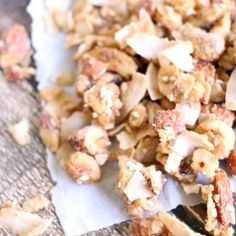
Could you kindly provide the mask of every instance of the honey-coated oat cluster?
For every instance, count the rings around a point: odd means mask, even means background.
[[[128,212],[135,219],[131,226],[131,231],[136,235],[200,235],[190,230],[171,214],[163,212],[151,218],[141,218],[158,212],[158,196],[167,180],[168,175],[179,181],[186,193],[199,193],[207,207],[207,216],[205,228],[211,235],[234,235],[231,225],[236,223],[232,192],[229,179],[221,164],[225,163],[228,171],[232,176],[236,176],[236,156],[234,123],[236,107],[236,6],[232,0],[165,0],[161,3],[151,0],[81,0],[74,1],[70,10],[62,12],[56,9],[50,9],[49,13],[51,26],[66,33],[65,46],[75,48],[73,59],[77,68],[77,72],[65,71],[53,78],[55,85],[44,88],[39,92],[46,102],[40,118],[40,137],[54,154],[69,176],[79,183],[91,183],[102,179],[101,167],[108,161],[117,160],[119,169],[117,187],[118,191],[126,203]],[[76,94],[68,93],[61,85],[72,85],[76,90]],[[201,182],[199,177],[204,177],[207,181]]]

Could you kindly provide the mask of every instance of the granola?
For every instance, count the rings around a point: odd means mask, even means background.
[[[154,1],[117,0],[109,3],[105,1],[85,1],[75,2],[67,13],[54,10],[50,13],[55,26],[66,33],[65,46],[76,48],[73,58],[76,65],[76,71],[54,77],[57,86],[42,89],[40,93],[46,104],[43,110],[44,118],[41,122],[40,133],[45,143],[56,155],[69,177],[79,183],[90,183],[98,181],[102,178],[102,165],[110,161],[118,161],[119,170],[117,187],[120,194],[126,203],[128,213],[136,219],[130,227],[134,235],[181,235],[199,235],[189,229],[180,221],[167,213],[162,212],[153,218],[137,219],[158,211],[158,196],[167,180],[165,175],[175,178],[188,194],[193,193],[201,195],[207,206],[207,219],[205,227],[212,235],[230,235],[232,231],[230,224],[234,224],[231,190],[227,175],[220,167],[222,162],[226,163],[231,173],[235,177],[235,133],[234,126],[236,105],[235,88],[235,50],[236,40],[235,11],[236,7],[233,1],[208,1],[197,0],[185,1],[181,0],[175,1],[166,0],[161,3]],[[61,86],[73,85],[76,94],[68,94]],[[208,183],[199,183],[198,175],[206,177]]]

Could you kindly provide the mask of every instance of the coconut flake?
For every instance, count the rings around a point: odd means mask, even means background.
[[[204,148],[208,150],[213,150],[214,148],[213,144],[209,142],[207,136],[205,135],[199,134],[195,132],[191,131],[185,131],[181,133],[181,134],[177,136],[176,141],[173,147],[173,150],[181,156],[186,157],[192,154],[195,149],[198,148]]]
[[[138,141],[134,135],[129,133],[125,131],[124,131],[120,132],[120,133],[116,135],[116,137],[119,142],[120,148],[124,150],[130,148],[134,147],[137,143]]]
[[[160,93],[158,86],[157,80],[158,75],[158,71],[155,67],[153,63],[150,63],[147,69],[146,75],[147,81],[147,90],[151,99],[151,100],[155,101],[154,100],[160,99],[164,96]]]
[[[5,208],[0,209],[0,228],[11,231],[13,233],[22,236],[32,236],[37,235],[42,233],[48,228],[52,221],[52,218],[48,219],[45,219],[39,216],[23,211],[12,208],[7,207]]]
[[[189,54],[193,53],[193,47],[191,42],[187,41],[179,41],[164,49],[159,53],[159,60],[161,65],[162,63],[162,57],[164,57],[166,58],[180,69],[187,72],[191,72],[194,69],[193,60],[192,56]]]
[[[153,196],[153,194],[147,187],[146,179],[140,171],[136,171],[130,179],[127,185],[124,190],[124,192],[126,195],[129,201],[132,202],[138,199],[147,198]]]
[[[65,138],[74,131],[84,127],[85,126],[89,124],[89,120],[85,113],[80,112],[76,112],[71,115],[71,116],[67,118],[68,117],[63,117],[61,120],[61,137],[64,138]]]
[[[20,122],[13,125],[10,125],[8,128],[8,130],[16,142],[21,145],[25,145],[30,143],[30,138],[29,131],[30,127],[29,122],[27,119],[22,119]]]
[[[121,29],[115,33],[114,37],[115,39],[120,45],[125,46],[127,45],[127,39],[133,36],[134,34],[139,33],[145,33],[150,35],[154,35],[156,30],[155,31],[155,26],[153,23],[149,13],[146,10],[142,9],[139,12],[139,20],[136,22],[132,22]]]
[[[227,84],[225,98],[226,103],[226,107],[229,111],[230,110],[236,111],[236,67],[231,74],[231,75],[229,79]]]
[[[186,224],[180,221],[180,220],[170,213],[162,211],[159,213],[159,217],[160,219],[165,225],[173,236],[180,236],[178,235],[185,236],[200,236],[203,234],[196,233],[189,228]]]
[[[127,83],[127,85],[126,89],[121,91],[121,98],[123,105],[120,119],[122,119],[132,110],[134,106],[138,104],[144,96],[146,92],[147,87],[146,84],[146,76],[140,73],[134,73],[131,81]]]
[[[175,109],[179,111],[180,113],[181,120],[185,123],[183,124],[194,126],[200,114],[201,109],[201,105],[199,101],[198,103],[177,103]]]
[[[144,33],[137,33],[131,37],[127,39],[127,44],[139,55],[149,60],[157,60],[160,52],[161,51],[166,47],[168,43],[168,39],[164,38],[160,38],[154,35],[152,35]]]

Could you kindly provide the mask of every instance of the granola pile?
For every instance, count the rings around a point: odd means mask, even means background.
[[[46,102],[40,117],[40,136],[64,168],[69,177],[81,184],[99,181],[102,177],[101,167],[108,161],[117,160],[119,169],[117,189],[126,203],[128,214],[136,219],[133,223],[133,233],[137,235],[178,235],[178,231],[170,225],[175,224],[184,231],[179,221],[166,213],[161,213],[153,218],[141,218],[158,213],[158,196],[167,180],[166,176],[171,176],[179,182],[187,194],[195,193],[201,196],[207,207],[207,217],[204,228],[212,235],[233,235],[232,225],[236,223],[232,192],[228,175],[236,176],[236,153],[234,125],[236,106],[236,6],[233,0],[165,0],[161,3],[151,0],[74,0],[70,11],[49,10],[50,26],[66,33],[65,46],[75,48],[73,59],[78,71],[64,71],[53,78],[54,85],[41,89],[40,94]],[[75,94],[70,94],[64,86],[71,86],[76,90]],[[187,230],[183,235],[196,235]]]

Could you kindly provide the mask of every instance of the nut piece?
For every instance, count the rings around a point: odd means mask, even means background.
[[[214,188],[214,193],[215,197],[214,199],[216,204],[218,221],[219,220],[223,226],[227,226],[230,224],[235,224],[235,212],[233,203],[233,199],[232,192],[229,180],[224,170],[220,169],[216,172],[216,174],[215,178],[213,182]]]
[[[81,184],[86,183],[90,183],[95,182],[100,180],[101,176],[101,171],[99,166],[96,160],[91,156],[85,153],[79,152],[74,152],[65,163],[64,166],[66,172],[70,178],[74,180],[78,183]]]
[[[40,137],[45,145],[53,152],[57,151],[57,150],[59,146],[59,131],[56,129],[52,129],[54,130],[44,128],[40,128],[39,131],[39,133]]]
[[[196,129],[196,131],[203,134],[203,133],[207,135],[209,140],[214,146],[214,150],[212,150],[212,153],[219,159],[223,159],[227,157],[232,149],[234,148],[235,140],[235,134],[233,129],[228,125],[225,122],[217,120],[207,119],[199,125]]]
[[[30,139],[29,130],[30,128],[29,121],[25,119],[22,119],[20,122],[15,124],[8,127],[8,131],[9,131],[16,142],[21,145],[25,145],[30,143]]]
[[[146,107],[142,104],[137,104],[132,110],[129,115],[129,119],[128,122],[131,127],[136,127],[141,128],[148,120],[148,116]]]
[[[35,69],[31,67],[23,67],[16,65],[12,65],[14,66],[7,67],[4,71],[5,74],[7,78],[14,81],[19,80],[29,79],[31,76],[35,75]]]
[[[96,125],[91,125],[83,128],[79,130],[75,133],[70,135],[68,139],[69,144],[78,151],[85,152],[95,157],[95,158],[99,164],[100,165],[102,165],[107,161],[108,157],[108,147],[110,143],[107,132],[101,127]]]
[[[105,63],[109,71],[115,72],[124,77],[124,78],[128,78],[136,72],[137,68],[137,66],[135,62],[132,57],[129,56],[123,52],[117,49],[113,48],[98,47],[89,52],[89,54],[104,63]]]
[[[185,126],[184,122],[181,120],[181,116],[178,110],[160,110],[158,111],[157,111],[154,122],[154,126],[158,133],[161,130],[167,130],[168,128],[172,128],[176,134],[178,134],[182,132],[186,129]]]
[[[236,176],[236,146],[231,152],[228,158],[227,159],[227,164],[230,171],[233,176]]]
[[[129,227],[131,234],[135,236],[155,236],[153,235],[160,236],[164,236],[164,235],[168,236],[170,235],[168,230],[165,226],[160,220],[158,216],[152,216],[154,217],[150,217],[142,219],[133,219]]]
[[[52,80],[53,80],[55,84],[63,86],[69,86],[73,84],[75,80],[75,73],[71,70],[65,70],[61,72],[57,75],[52,78]]]
[[[30,46],[29,37],[27,32],[24,26],[18,24],[14,24],[2,33],[2,42],[3,44],[0,49],[0,66],[4,68],[23,62],[30,50]]]
[[[89,76],[90,76],[95,79],[97,79],[106,72],[107,69],[106,64],[101,61],[100,61],[95,58],[88,55],[85,55],[80,58],[78,68],[79,66],[79,73],[82,74]]]
[[[23,202],[22,207],[25,211],[30,212],[37,212],[42,209],[47,209],[49,205],[49,201],[48,200],[45,196],[41,195],[39,195],[35,197],[27,200]]]
[[[194,50],[194,55],[196,59],[207,61],[211,62],[218,59],[223,52],[225,48],[225,44],[224,40],[225,39],[220,36],[212,33],[209,33],[199,28],[191,26],[190,24],[185,24],[182,28],[182,34],[181,38],[184,40],[190,40],[192,43]]]

